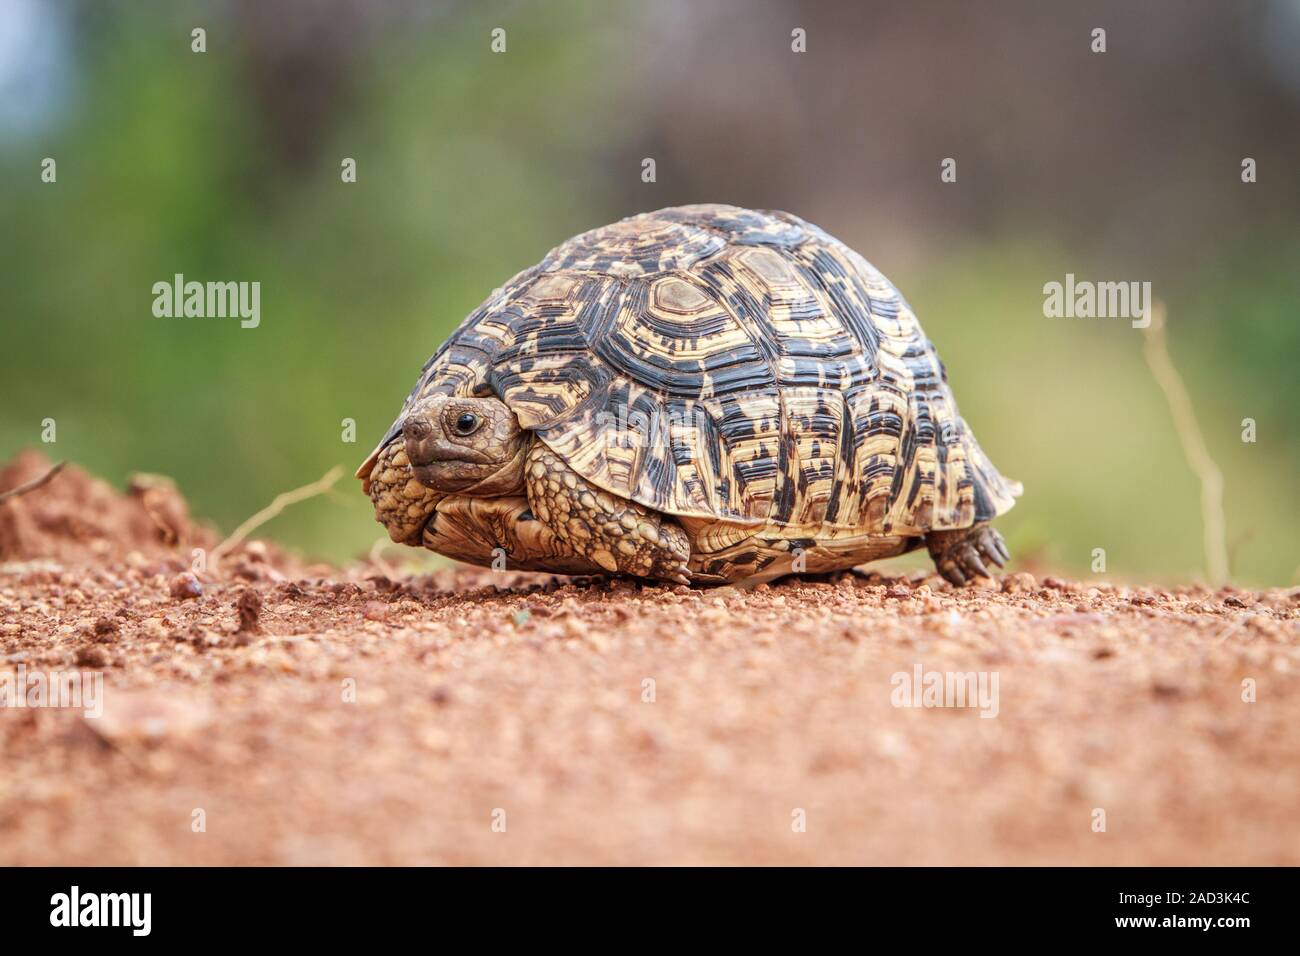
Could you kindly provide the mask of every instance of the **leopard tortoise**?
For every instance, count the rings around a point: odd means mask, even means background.
[[[988,521],[1010,509],[1022,487],[996,471],[958,413],[942,364],[906,302],[883,275],[849,247],[793,214],[694,204],[639,215],[573,237],[497,290],[467,318],[425,365],[397,420],[357,473],[392,539],[475,564],[572,574],[622,574],[682,583],[719,583],[843,569],[926,546],[940,573],[955,585],[987,573],[985,560],[1002,566],[1009,554]]]

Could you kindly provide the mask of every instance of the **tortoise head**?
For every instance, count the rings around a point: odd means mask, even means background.
[[[492,497],[522,493],[524,478],[524,463],[531,435],[522,429],[516,417],[504,403],[495,397],[463,397],[435,395],[416,402],[401,421],[401,432],[412,472],[420,483],[438,492],[483,497]]]

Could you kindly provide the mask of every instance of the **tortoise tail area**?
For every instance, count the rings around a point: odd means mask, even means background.
[[[895,458],[889,489],[883,500],[884,512],[881,531],[891,534],[923,534],[927,532],[960,529],[991,520],[1010,510],[1023,489],[1020,483],[1004,477],[991,462],[963,421],[959,417],[953,422],[959,430],[955,438],[944,441],[935,436],[919,441],[915,429],[907,429]]]
[[[1015,499],[1023,493],[1023,484],[1002,475],[987,457],[969,429],[964,429],[966,469],[972,488],[974,500],[974,523],[989,521],[1009,511],[1015,505]]]

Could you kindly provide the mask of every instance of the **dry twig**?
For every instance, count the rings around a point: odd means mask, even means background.
[[[239,545],[252,531],[280,513],[285,507],[327,492],[343,474],[343,467],[335,466],[317,481],[305,486],[278,495],[269,505],[246,520],[228,537],[219,544],[211,553],[212,560],[219,559]]]
[[[0,502],[22,495],[37,489],[47,483],[65,467],[67,461],[61,461],[37,478],[16,487],[0,493]]]
[[[1223,497],[1223,480],[1221,471],[1209,454],[1199,427],[1189,395],[1168,353],[1164,331],[1166,313],[1163,302],[1158,301],[1151,303],[1151,321],[1144,331],[1144,356],[1166,398],[1189,466],[1200,480],[1205,552],[1209,577],[1213,584],[1224,584],[1229,577]]]

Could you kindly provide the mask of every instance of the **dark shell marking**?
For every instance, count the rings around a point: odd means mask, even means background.
[[[870,534],[904,536],[971,526],[1009,510],[1021,487],[997,473],[961,419],[938,357],[904,299],[884,276],[850,248],[791,214],[704,205],[660,210],[584,233],[555,248],[539,265],[517,275],[470,315],[427,364],[407,404],[429,394],[496,394],[578,473],[602,488],[664,513],[760,525],[764,537],[826,541]]]

